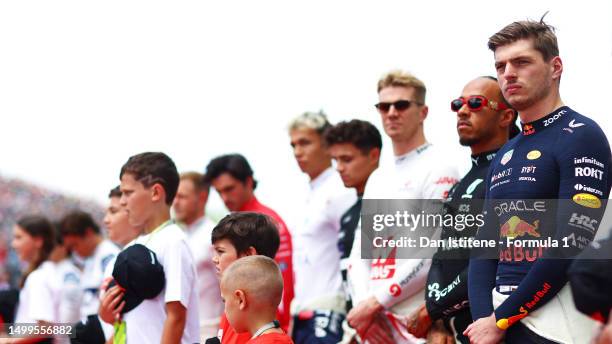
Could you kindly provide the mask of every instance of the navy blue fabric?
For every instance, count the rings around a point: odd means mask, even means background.
[[[522,125],[523,133],[511,140],[498,152],[487,177],[486,213],[485,220],[487,225],[480,230],[477,237],[499,240],[512,235],[528,239],[551,236],[561,242],[563,237],[572,237],[580,240],[569,248],[548,248],[541,252],[536,249],[528,249],[518,254],[512,249],[502,250],[499,259],[471,259],[469,271],[469,289],[470,305],[473,319],[489,316],[493,311],[491,291],[495,286],[514,285],[519,286],[495,311],[496,319],[506,319],[522,314],[532,312],[550,300],[568,281],[566,272],[573,259],[548,259],[547,257],[575,257],[596,234],[592,227],[576,222],[576,218],[586,217],[599,223],[604,211],[603,205],[597,206],[601,199],[608,199],[612,180],[611,155],[609,143],[601,128],[592,120],[565,106],[536,121]],[[555,214],[552,218],[543,216],[542,209]],[[542,203],[543,198],[551,201]]]
[[[327,311],[317,310],[306,316],[303,315],[310,312],[302,312],[300,316],[295,316],[293,330],[292,338],[295,344],[337,344],[342,339],[343,335],[342,323],[345,319],[345,315],[332,311]]]

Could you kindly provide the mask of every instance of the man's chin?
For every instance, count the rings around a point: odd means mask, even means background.
[[[459,141],[460,145],[468,147],[473,145],[477,143],[479,141],[475,138],[469,137],[460,137]]]

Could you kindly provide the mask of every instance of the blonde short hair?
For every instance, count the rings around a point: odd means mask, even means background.
[[[321,136],[327,128],[331,127],[331,125],[327,118],[327,115],[321,110],[318,112],[306,112],[295,118],[290,122],[289,127],[289,131],[290,131],[302,128],[308,128],[317,131]]]
[[[393,70],[383,75],[380,79],[379,78],[377,92],[380,92],[383,88],[392,87],[396,87],[415,88],[415,100],[422,104],[425,104],[426,88],[424,83],[419,79],[410,73],[405,71],[399,70]]]
[[[276,262],[271,258],[261,255],[253,255],[237,259],[224,271],[221,282],[226,288],[244,290],[248,296],[252,297],[251,302],[255,302],[276,308],[281,302],[283,290],[283,279],[279,268]]]

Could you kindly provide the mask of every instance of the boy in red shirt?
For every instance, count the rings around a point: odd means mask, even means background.
[[[238,332],[248,331],[252,338],[246,344],[293,344],[292,340],[280,327],[279,323],[275,320],[278,306],[281,301],[283,286],[283,280],[279,268],[273,259],[259,255],[255,255],[239,259],[230,265],[225,271],[221,280],[221,294],[225,304],[225,313],[232,327]]]
[[[220,279],[226,268],[236,261],[243,257],[255,255],[262,255],[271,258],[275,257],[280,244],[279,232],[276,222],[270,217],[264,214],[249,212],[236,212],[228,215],[221,220],[213,230],[212,235],[212,242],[214,249],[213,261]],[[218,338],[222,344],[245,344],[250,340],[251,336],[248,332],[240,333],[231,326],[225,313],[223,314],[220,323]]]

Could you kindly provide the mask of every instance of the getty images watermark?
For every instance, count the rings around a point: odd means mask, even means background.
[[[438,200],[370,200],[364,198],[361,219],[361,250],[363,258],[377,259],[382,258],[431,258],[436,251],[441,259],[492,258],[513,261],[532,261],[538,258],[573,258],[594,240],[608,237],[612,224],[611,211],[605,212],[607,200],[576,197],[572,199],[515,199],[493,200],[465,199],[445,202]],[[601,259],[612,259],[612,253],[603,253]]]

